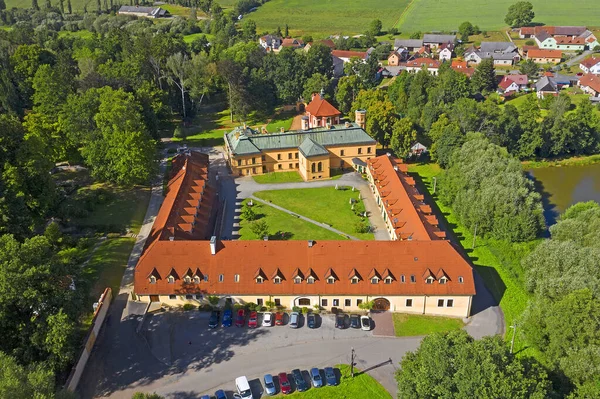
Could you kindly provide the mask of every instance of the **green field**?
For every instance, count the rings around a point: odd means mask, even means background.
[[[345,237],[295,217],[289,214],[266,205],[255,202],[253,208],[258,217],[258,220],[265,220],[269,228],[269,240],[279,240],[283,239],[292,240],[345,240]],[[240,221],[240,240],[259,240],[263,237],[258,237],[250,230],[249,226],[250,222],[242,218]]]
[[[254,194],[255,196],[264,200],[269,201],[284,208],[319,222],[327,224],[336,229],[364,240],[374,240],[373,233],[356,233],[354,228],[356,223],[361,219],[354,214],[349,203],[350,198],[358,199],[359,195],[359,191],[351,191],[351,189],[337,190],[333,187],[325,187],[323,188],[315,188],[261,191]]]
[[[504,18],[510,5],[517,1],[514,0],[412,0],[407,10],[401,17],[396,26],[404,32],[456,30],[461,22],[468,21],[484,30],[496,30],[505,28]],[[570,2],[559,0],[531,0],[536,15],[534,22],[542,23],[548,25],[597,25],[600,18],[600,8],[597,0],[579,0],[576,7]],[[388,26],[384,22],[384,27]]]
[[[455,318],[434,316],[414,315],[395,313],[393,315],[394,328],[396,336],[400,337],[407,336],[419,336],[426,335],[437,332],[446,332],[461,329],[464,325],[461,319]]]
[[[410,0],[390,0],[386,1],[368,0],[361,1],[335,0],[322,1],[318,0],[272,0],[262,5],[256,11],[245,17],[254,20],[257,24],[258,32],[271,31],[279,27],[284,28],[288,24],[291,34],[296,35],[310,34],[319,37],[342,33],[349,34],[363,33],[369,26],[372,20],[377,19],[382,20],[384,30],[393,26]]]
[[[289,172],[274,172],[258,175],[253,176],[254,181],[260,184],[287,183],[290,182],[302,182],[303,180],[299,173],[296,171]]]

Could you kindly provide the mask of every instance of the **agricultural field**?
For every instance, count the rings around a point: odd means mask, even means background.
[[[400,30],[408,32],[420,31],[424,32],[429,31],[456,30],[462,22],[469,21],[484,30],[498,30],[506,27],[504,20],[508,7],[517,1],[511,0],[412,0],[407,9],[402,15],[396,25]],[[597,0],[582,0],[577,3],[577,7],[573,7],[572,3],[559,0],[530,0],[534,7],[535,17],[534,22],[550,25],[583,25],[596,24],[600,17],[600,10]],[[384,22],[384,27],[388,26]]]
[[[74,12],[83,11],[85,4],[89,12],[97,10],[97,0],[71,0],[72,8]],[[6,5],[7,9],[15,7],[20,8],[31,8],[32,0],[5,0]],[[59,0],[51,0],[52,5],[59,6]],[[39,7],[44,7],[45,1],[38,1]],[[65,11],[67,7],[67,0],[64,1]],[[123,4],[129,4],[128,2],[122,1]]]
[[[258,8],[258,10],[244,17],[256,21],[258,32],[271,31],[279,27],[283,28],[287,24],[292,35],[300,36],[306,34],[310,34],[317,38],[341,33],[352,34],[362,33],[367,30],[371,21],[378,18],[382,21],[384,29],[394,26],[410,0],[390,0],[383,2],[375,0],[354,1],[346,0],[331,0],[327,1],[313,0],[271,0]]]

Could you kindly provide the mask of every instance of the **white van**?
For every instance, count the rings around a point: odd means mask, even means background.
[[[247,380],[246,376],[242,376],[237,378],[236,377],[235,383],[238,393],[239,394],[235,396],[238,397],[242,399],[253,399],[252,391],[251,391],[248,380]]]

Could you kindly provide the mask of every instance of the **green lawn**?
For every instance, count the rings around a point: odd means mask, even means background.
[[[261,191],[254,194],[257,197],[271,202],[282,207],[319,222],[327,224],[336,229],[364,240],[373,240],[375,236],[371,233],[355,233],[355,225],[360,219],[351,208],[349,202],[351,198],[358,199],[360,194],[358,190],[352,191],[350,188],[337,190],[333,187],[325,187],[323,188],[315,188]],[[362,202],[358,205],[362,206]]]
[[[274,30],[278,27],[284,28],[287,23],[291,34],[295,35],[312,34],[315,38],[328,36],[332,34],[356,34],[365,32],[373,20],[378,19],[382,21],[384,30],[395,25],[402,11],[410,0],[389,0],[384,2],[376,0],[353,1],[345,0],[331,0],[327,1],[313,0],[272,0],[262,5],[254,12],[244,17],[256,21],[258,32]]]
[[[253,176],[254,181],[261,184],[285,183],[290,182],[302,182],[303,180],[299,173],[296,171],[289,172],[273,172],[265,174]]]
[[[340,370],[341,376],[340,385],[333,387],[324,387],[316,389],[312,388],[304,392],[296,392],[288,396],[296,398],[309,399],[391,399],[391,395],[387,392],[383,386],[372,377],[366,373],[362,373],[355,369],[355,377],[351,378],[350,365],[337,365],[334,367]]]
[[[446,332],[463,328],[464,324],[461,319],[455,318],[436,316],[414,315],[394,313],[393,318],[395,333],[397,337],[412,336],[419,336],[426,335],[437,332]]]
[[[294,117],[298,114],[294,111],[288,111],[282,112],[277,114],[269,123],[266,127],[267,131],[271,133],[279,132],[282,127],[286,131],[290,130]]]
[[[523,270],[519,261],[529,253],[540,243],[541,239],[525,243],[511,243],[477,237],[475,249],[471,250],[473,239],[473,232],[466,229],[458,223],[451,209],[438,202],[437,203],[429,202],[438,207],[444,217],[440,217],[453,231],[447,231],[448,235],[454,234],[468,254],[477,271],[485,282],[486,286],[498,301],[505,317],[506,332],[515,319],[519,319],[527,305],[530,295],[524,288],[523,281]],[[437,176],[441,170],[437,164],[411,164],[408,171],[415,176],[418,182],[421,178],[429,193],[432,189],[432,177]],[[525,344],[518,335],[514,346],[516,350],[525,349]],[[510,340],[510,334],[506,334],[506,338]],[[529,353],[529,350],[522,353]]]
[[[269,237],[273,240],[285,239],[298,240],[345,240],[346,238],[316,225],[302,220],[286,213],[269,206],[255,202],[254,209],[260,220],[264,219],[269,227]],[[242,219],[240,222],[240,240],[253,240],[262,239],[262,237],[257,237],[249,228],[250,221]],[[248,200],[243,202],[246,204]]]
[[[462,22],[468,21],[484,30],[498,30],[506,27],[504,19],[509,6],[513,4],[516,0],[480,0],[475,3],[471,0],[412,0],[408,9],[402,16],[396,25],[400,30],[409,32],[422,31],[444,31],[456,30]],[[577,7],[573,7],[572,3],[561,0],[529,0],[533,5],[535,16],[534,22],[542,23],[548,25],[589,25],[600,19],[600,10],[597,0],[582,0],[577,2]],[[384,22],[384,27],[388,26]]]
[[[192,43],[195,39],[200,37],[202,36],[206,36],[206,38],[209,42],[213,40],[214,39],[214,35],[204,33],[200,32],[201,33],[195,33],[183,36],[183,38],[184,42],[188,44]]]

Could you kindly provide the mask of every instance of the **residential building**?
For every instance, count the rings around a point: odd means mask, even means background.
[[[313,93],[311,101],[306,107],[305,109],[308,120],[308,126],[306,126],[304,130],[319,127],[325,127],[329,125],[336,125],[340,123],[341,112],[325,99],[322,94]]]
[[[545,64],[557,64],[561,62],[562,58],[562,52],[559,50],[549,50],[543,49],[533,50],[533,49],[528,51],[527,56],[527,60],[532,60],[536,63]]]
[[[482,42],[480,48],[471,47],[464,52],[464,59],[468,62],[478,64],[484,59],[494,59],[494,65],[512,65],[518,63],[520,60],[520,56],[518,52],[518,48],[511,42]]]
[[[600,58],[595,57],[591,57],[581,61],[581,62],[579,66],[582,71],[587,74],[592,74],[599,75],[600,73]]]
[[[429,221],[427,227],[418,226],[427,209],[415,195],[414,188],[408,186],[411,194],[405,193],[405,184],[395,179],[394,192],[388,195],[397,198],[404,209],[398,217],[408,220],[400,235],[413,238],[393,241],[303,241],[295,240],[225,241],[212,236],[209,240],[171,234],[170,227],[178,225],[179,215],[189,207],[194,212],[199,194],[194,175],[187,177],[191,170],[208,167],[208,157],[203,158],[200,165],[193,166],[191,161],[177,158],[189,158],[190,154],[181,154],[175,157],[168,190],[134,272],[134,294],[137,300],[148,302],[159,302],[174,306],[190,303],[195,305],[207,303],[208,296],[218,296],[221,305],[253,303],[264,306],[270,301],[283,308],[318,306],[327,310],[357,311],[362,303],[373,301],[375,309],[418,314],[470,317],[472,300],[476,292],[472,268],[450,241],[431,237],[422,229],[431,229]],[[390,160],[385,166],[383,159],[371,164],[375,170],[371,174],[374,185],[382,186],[397,173]],[[211,224],[204,219],[191,227],[209,231]],[[383,176],[379,170],[385,167],[389,175]]]
[[[453,43],[449,43],[447,44],[443,44],[439,47],[440,51],[438,53],[438,59],[441,61],[449,61],[451,60],[453,56],[454,45]]]
[[[365,52],[352,51],[338,50],[333,50],[331,55],[340,59],[345,63],[349,63],[351,59],[356,58],[360,59],[362,62],[366,62],[368,58],[368,54]]]
[[[472,68],[468,67],[467,61],[453,60],[451,64],[451,68],[455,71],[466,75],[470,78],[473,74],[476,68]]]
[[[586,94],[588,94],[593,97],[600,97],[600,76],[595,75],[591,74],[587,74],[580,78],[578,85]]]
[[[407,50],[407,51],[412,53],[413,52],[422,47],[423,47],[423,40],[419,39],[395,39],[394,44],[394,49],[397,50],[402,48]]]
[[[304,47],[304,51],[308,52],[313,45],[316,44],[321,44],[326,46],[333,50],[335,49],[335,44],[333,40],[329,39],[325,39],[317,42],[313,42],[307,43]]]
[[[558,50],[567,51],[584,51],[586,44],[585,39],[581,37],[559,36],[558,37],[552,36],[546,32],[544,30],[535,36],[535,40],[539,48],[542,49]]]
[[[259,43],[265,50],[270,51],[278,51],[282,43],[282,39],[280,37],[273,35],[266,35],[259,38]]]
[[[302,122],[304,130],[291,131],[270,134],[261,133],[245,126],[239,127],[224,135],[225,139],[225,154],[233,175],[257,175],[271,172],[290,171],[298,171],[305,181],[330,178],[332,170],[355,167],[357,159],[364,162],[375,155],[376,142],[363,129],[365,115],[364,111],[357,110],[357,123],[346,123],[342,125],[329,125],[325,127],[308,128],[308,116],[304,117]]]
[[[554,96],[558,96],[559,92],[559,86],[554,77],[550,76],[543,76],[535,83],[536,93],[537,97],[541,99],[549,95]]]
[[[527,75],[516,74],[514,75],[504,75],[498,85],[498,92],[504,95],[510,95],[517,92],[528,89],[529,81]]]
[[[281,45],[278,50],[280,50],[285,47],[290,47],[295,49],[302,48],[304,47],[304,43],[302,39],[288,38],[284,38],[281,43]]]
[[[388,65],[391,66],[399,66],[399,65],[402,60],[402,56],[399,52],[395,50],[396,51],[392,51],[388,57]],[[401,51],[406,51],[403,49],[401,49]]]
[[[520,38],[534,38],[541,49],[550,49],[566,51],[578,51],[583,50],[587,47],[592,50],[598,43],[594,34],[584,26],[538,26],[534,27],[526,27],[520,28]]]
[[[428,46],[432,48],[437,48],[444,44],[454,44],[456,41],[456,35],[432,34],[425,34],[423,38],[423,45]]]
[[[407,62],[406,71],[411,73],[415,73],[425,68],[429,73],[433,75],[437,75],[440,66],[440,62],[438,60],[429,58],[418,58]]]
[[[118,13],[120,15],[131,15],[139,17],[152,18],[152,19],[159,18],[163,18],[170,17],[170,13],[166,10],[159,7],[130,6],[120,6]]]

